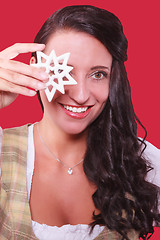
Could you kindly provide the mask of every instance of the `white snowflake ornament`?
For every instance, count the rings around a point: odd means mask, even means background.
[[[57,57],[55,52],[56,51],[52,50],[49,56],[40,51],[37,51],[37,63],[35,64],[30,64],[33,66],[40,68],[45,68],[47,73],[49,73],[49,81],[47,82],[45,92],[49,102],[52,100],[56,91],[57,90],[63,94],[65,93],[64,89],[64,85],[74,85],[78,83],[71,77],[70,72],[73,68],[73,67],[67,65],[68,60],[70,55],[70,53],[66,53]],[[42,58],[46,59],[45,60],[45,62],[42,62]],[[50,87],[51,85],[52,89],[50,91]],[[61,62],[61,63],[58,62],[62,61]]]

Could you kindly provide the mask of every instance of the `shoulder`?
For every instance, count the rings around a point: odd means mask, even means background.
[[[18,127],[7,128],[2,130],[3,134],[2,132],[3,136],[5,134],[17,134],[21,133],[22,135],[23,132],[27,132],[28,130],[28,128],[29,124],[25,124],[27,125],[18,126]]]
[[[5,154],[6,152],[6,154],[16,151],[20,151],[17,149],[26,150],[28,135],[28,124],[24,125],[19,127],[9,128],[2,130],[1,128],[0,133],[0,144],[1,156]]]
[[[144,158],[148,161],[153,169],[149,171],[147,175],[147,179],[146,180],[153,183],[158,186],[160,187],[160,149],[157,148],[149,142],[147,141],[145,141],[146,145],[146,147],[143,153]]]
[[[1,144],[0,153],[0,165],[1,171],[0,173],[4,175],[6,171],[7,174],[12,168],[13,167],[8,167],[13,165],[11,164],[17,164],[21,165],[26,166],[27,153],[28,143],[28,123],[27,125],[21,126],[19,127],[9,128],[2,130],[1,128],[0,133],[0,139],[1,137],[0,146]]]

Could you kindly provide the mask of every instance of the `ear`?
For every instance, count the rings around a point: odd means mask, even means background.
[[[37,63],[36,62],[36,59],[33,55],[30,59],[30,65],[33,64]]]

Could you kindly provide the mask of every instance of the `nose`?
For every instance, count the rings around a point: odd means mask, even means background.
[[[86,78],[84,77],[79,77],[78,79],[74,78],[77,82],[77,84],[76,85],[68,86],[68,89],[66,91],[69,97],[73,100],[78,104],[80,105],[84,105],[89,99],[90,95],[90,91],[88,82]]]

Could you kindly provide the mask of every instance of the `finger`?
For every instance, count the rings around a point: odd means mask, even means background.
[[[22,53],[27,53],[31,52],[40,51],[44,50],[45,46],[44,44],[30,43],[17,43],[13,45],[0,52],[0,58],[11,59],[15,58],[17,56]]]
[[[7,69],[14,72],[17,73],[25,75],[38,79],[42,81],[47,82],[49,78],[49,74],[44,71],[44,69],[42,69],[36,68],[30,65],[27,65],[27,64],[12,60],[0,59],[0,77],[2,71],[3,75]],[[9,80],[11,80],[11,78],[6,78]],[[4,75],[1,77],[5,78]],[[2,70],[5,69],[6,69],[6,70]]]
[[[41,90],[46,88],[46,84],[43,82],[37,80],[37,79],[24,75],[14,72],[13,72],[9,70],[1,69],[0,67],[0,76],[1,78],[6,80],[7,83],[7,81],[13,83],[14,83],[14,84],[23,86],[37,90]],[[1,81],[0,83],[0,90],[1,88]]]
[[[32,96],[36,95],[36,91],[32,90],[22,86],[14,84],[15,83],[9,82],[1,78],[0,79],[0,87],[1,91],[3,91],[17,94],[21,94],[27,96]]]

